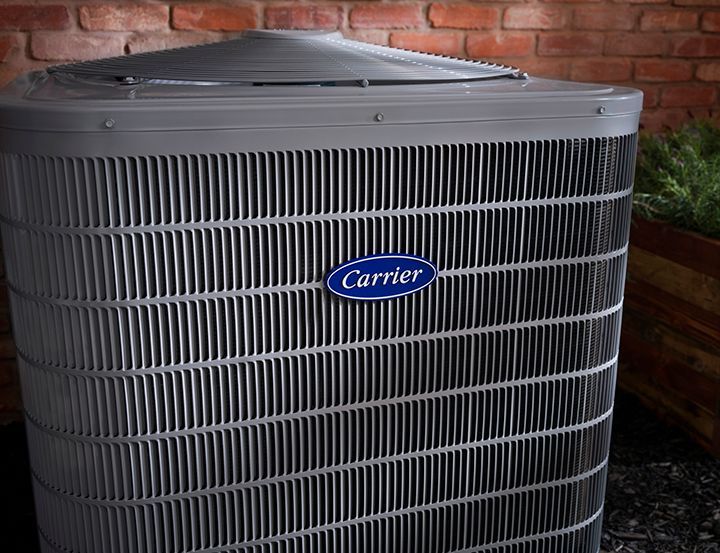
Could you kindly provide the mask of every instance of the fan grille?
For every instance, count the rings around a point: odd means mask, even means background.
[[[253,31],[238,39],[216,43],[51,67],[48,71],[52,73],[62,73],[91,78],[103,77],[133,83],[143,80],[193,83],[197,82],[247,84],[252,85],[269,84],[367,85],[454,82],[502,77],[516,74],[512,68],[488,63],[432,55],[373,45],[345,39],[338,33],[313,33]]]

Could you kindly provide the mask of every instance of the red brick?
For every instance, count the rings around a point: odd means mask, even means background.
[[[699,6],[718,7],[718,0],[674,0],[673,3],[680,6]]]
[[[503,27],[511,29],[540,29],[544,30],[565,28],[568,22],[570,12],[564,8],[559,6],[514,6],[506,9],[503,20]]]
[[[637,16],[637,14],[629,8],[623,9],[599,7],[585,7],[576,9],[574,15],[574,28],[584,30],[629,30],[634,27]]]
[[[389,40],[390,46],[405,49],[437,54],[452,56],[461,56],[463,49],[463,37],[460,33],[446,32],[439,32],[429,33],[406,31],[391,32]]]
[[[497,27],[499,19],[500,13],[497,8],[487,7],[468,4],[452,3],[454,4],[443,4],[433,3],[430,7],[428,17],[433,27],[440,28],[469,29],[492,29]]]
[[[17,62],[0,64],[0,88],[11,82],[23,73],[44,69],[47,65],[47,63],[33,60],[22,60]]]
[[[123,55],[124,51],[125,40],[122,36],[112,35],[84,33],[72,34],[57,32],[38,32],[32,34],[31,43],[31,55],[36,59],[53,61],[64,60],[82,60]]]
[[[12,35],[7,35],[3,36],[0,36],[0,62],[4,62],[8,59],[10,55],[18,46],[18,41],[16,36]]]
[[[421,27],[424,23],[424,17],[419,4],[371,4],[362,4],[353,8],[350,14],[350,25],[354,28],[399,29],[408,29]]]
[[[265,24],[267,28],[290,29],[337,29],[341,25],[343,17],[343,11],[340,6],[326,5],[317,6],[311,5],[293,5],[289,6],[270,6],[265,9]]]
[[[592,82],[614,82],[627,81],[631,79],[632,71],[632,64],[629,60],[595,59],[589,59],[587,60],[577,61],[572,64],[571,75],[572,80]]]
[[[103,5],[85,5],[79,8],[80,25],[85,29],[92,30],[125,31],[148,31],[161,30],[168,27],[169,13],[168,7],[160,5],[143,5],[123,4]]]
[[[698,66],[696,75],[698,80],[716,82],[720,82],[720,63],[718,62],[703,64]]]
[[[361,41],[379,45],[387,46],[389,43],[389,33],[384,30],[344,29],[343,32],[343,36],[348,39]]]
[[[661,106],[666,107],[683,107],[710,106],[715,103],[717,96],[717,92],[716,87],[705,85],[692,85],[690,86],[679,86],[663,89],[661,96]]]
[[[647,131],[654,132],[661,132],[670,129],[675,129],[686,123],[692,117],[687,109],[679,109],[671,110],[664,109],[645,112],[641,115],[641,128]]]
[[[501,33],[472,33],[468,35],[466,43],[466,48],[468,55],[472,58],[492,58],[506,56],[524,56],[530,54],[533,50],[535,42],[534,36],[530,34],[511,32],[505,32]]]
[[[632,87],[639,88],[643,93],[643,109],[651,108],[657,106],[659,102],[659,88],[656,86],[652,86],[641,84],[634,83]]]
[[[712,107],[692,107],[688,109],[693,119],[714,119],[713,123],[717,125],[720,120],[718,120],[717,116],[720,112]]]
[[[602,1],[600,0],[542,0],[543,2],[556,3],[566,3],[570,4],[585,3],[596,3]]]
[[[641,30],[646,31],[673,31],[692,30],[697,28],[698,24],[698,13],[681,10],[656,10],[652,11],[646,11],[641,15],[640,26]]]
[[[182,4],[174,7],[172,13],[172,22],[175,29],[196,30],[236,31],[257,27],[257,16],[255,7],[244,5],[236,6],[198,3],[199,4]]]
[[[640,81],[655,82],[688,81],[692,79],[692,64],[685,61],[664,60],[638,60],[635,65],[635,78]]]
[[[0,5],[0,30],[59,30],[68,28],[70,24],[70,15],[66,7],[62,5]]]
[[[690,37],[675,39],[672,43],[671,54],[676,56],[687,57],[720,57],[720,37],[708,36],[694,36]]]
[[[569,78],[569,71],[570,63],[555,59],[539,58],[531,58],[518,63],[521,70],[529,73],[530,75],[544,78],[561,79],[565,79]],[[511,62],[510,64],[515,63],[519,62]]]
[[[13,65],[5,64],[0,64],[0,88],[4,87],[16,79],[19,75],[23,73],[21,67]]]
[[[615,3],[634,4],[668,4],[671,0],[614,0]]]
[[[212,42],[222,40],[222,36],[209,33],[205,33],[179,31],[171,33],[142,35],[133,36],[128,39],[127,48],[129,53],[139,53],[164,49],[176,48]]]
[[[667,36],[662,34],[636,33],[628,33],[626,34],[611,34],[606,37],[606,41],[605,52],[610,55],[631,56],[655,56],[664,54],[667,49]]]
[[[703,15],[702,22],[702,29],[705,31],[716,32],[720,32],[720,12],[708,12]]]
[[[538,50],[538,54],[549,56],[586,56],[597,55],[602,52],[603,44],[603,39],[602,35],[598,35],[585,33],[552,33],[539,36]]]

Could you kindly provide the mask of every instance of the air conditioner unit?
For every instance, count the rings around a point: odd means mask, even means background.
[[[1,96],[2,230],[42,550],[55,553],[329,553],[412,552],[579,553],[598,552],[620,327],[640,93],[626,88],[535,79],[508,67],[363,44],[332,33],[253,31],[229,42],[60,66],[19,79]]]

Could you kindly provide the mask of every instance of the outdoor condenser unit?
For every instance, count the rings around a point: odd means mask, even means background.
[[[536,79],[508,67],[380,47],[343,39],[339,33],[253,31],[227,42],[55,67],[17,80],[0,98],[1,202],[2,230],[42,550],[57,553],[303,553],[598,552],[621,316],[640,92],[624,88]]]

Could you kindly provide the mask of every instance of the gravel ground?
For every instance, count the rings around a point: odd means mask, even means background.
[[[604,553],[720,553],[720,460],[714,459],[676,430],[662,424],[632,398],[619,393],[617,398],[606,505],[605,524],[602,547]],[[3,553],[34,553],[38,551],[35,533],[29,473],[23,427],[19,422],[0,427],[0,488],[4,505],[0,509],[0,533]]]
[[[720,553],[720,460],[711,457],[679,431],[662,424],[634,400],[618,393],[615,413],[604,521],[603,550],[607,552],[678,553]]]

